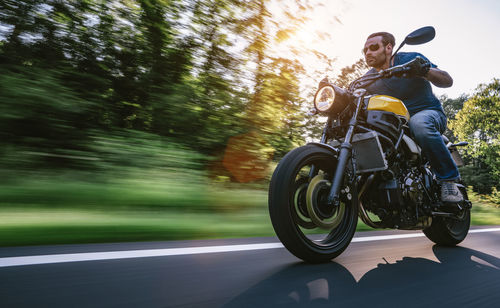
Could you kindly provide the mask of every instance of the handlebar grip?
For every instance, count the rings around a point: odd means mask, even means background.
[[[381,72],[381,76],[382,75],[386,77],[390,77],[395,76],[402,75],[407,72],[410,71],[411,68],[402,66],[400,66],[396,67],[390,68]]]

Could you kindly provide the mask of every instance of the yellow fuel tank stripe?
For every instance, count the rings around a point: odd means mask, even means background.
[[[402,101],[396,98],[390,96],[384,95],[378,95],[370,97],[367,109],[370,110],[376,110],[392,112],[402,116],[409,120],[410,118],[409,112]]]

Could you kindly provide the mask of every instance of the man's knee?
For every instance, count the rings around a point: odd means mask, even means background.
[[[428,117],[417,114],[410,119],[409,124],[410,129],[415,138],[419,139],[426,136],[433,135],[437,133],[439,133],[432,120]]]

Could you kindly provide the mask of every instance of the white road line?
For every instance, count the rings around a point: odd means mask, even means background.
[[[158,249],[117,251],[64,254],[43,255],[12,257],[8,257],[0,258],[0,267],[8,267],[28,265],[34,265],[73,262],[108,260],[151,257],[184,255],[229,252],[255,250],[283,248],[282,243],[264,243],[260,244],[234,245],[197,247]],[[359,237],[353,238],[352,242],[361,242],[411,238],[424,236],[424,233],[412,233],[408,234],[402,234],[377,236]],[[486,229],[480,229],[470,230],[469,233],[495,232],[500,231],[500,228],[488,228]]]

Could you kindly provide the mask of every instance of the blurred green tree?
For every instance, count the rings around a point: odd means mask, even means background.
[[[21,145],[41,152],[64,155],[72,151],[94,151],[87,145],[98,136],[113,135],[124,129],[145,131],[165,137],[170,141],[188,146],[210,156],[222,156],[230,137],[246,134],[255,144],[256,155],[269,159],[272,152],[279,157],[295,146],[302,144],[311,131],[312,123],[305,115],[306,110],[300,80],[307,73],[297,57],[300,52],[311,52],[331,64],[331,59],[316,51],[293,49],[294,55],[275,54],[273,48],[293,35],[306,19],[306,14],[312,7],[308,0],[280,1],[282,17],[271,14],[269,0],[139,0],[117,1],[90,0],[82,1],[38,0],[6,1],[0,2],[0,35],[1,91],[3,144]]]
[[[290,150],[294,146],[304,142],[304,127],[305,123],[303,105],[304,101],[301,97],[299,80],[299,76],[305,73],[303,66],[300,62],[278,55],[273,55],[270,49],[273,45],[286,39],[295,29],[297,23],[303,20],[304,12],[298,13],[308,8],[304,1],[294,1],[296,14],[291,14],[293,9],[286,5],[282,6],[284,13],[284,20],[276,21],[268,8],[269,1],[264,0],[246,2],[246,14],[238,28],[242,34],[249,42],[245,50],[253,67],[252,73],[253,89],[245,114],[247,129],[257,130],[271,142],[280,155]]]
[[[498,189],[500,181],[500,143],[499,139],[500,131],[500,79],[494,79],[488,84],[481,84],[476,90],[464,103],[463,108],[456,115],[454,120],[450,121],[450,127],[460,140],[468,141],[469,145],[465,151],[466,156],[470,156],[473,160],[473,166],[478,169],[486,169]]]
[[[449,121],[453,121],[457,113],[463,108],[464,102],[468,99],[467,95],[463,94],[457,98],[450,98],[444,94],[439,98],[442,104],[443,110]],[[447,127],[444,133],[449,139],[452,143],[458,140],[449,127]]]
[[[191,108],[197,111],[196,117],[189,130],[198,137],[194,139],[199,150],[209,153],[221,152],[229,137],[243,132],[241,123],[243,111],[247,102],[246,86],[242,86],[241,70],[242,60],[236,52],[236,44],[240,38],[235,31],[240,21],[237,16],[239,11],[243,8],[244,4],[241,0],[231,0],[221,1],[205,0],[196,2],[193,8],[193,21],[191,27],[196,49],[195,53],[196,57],[192,72],[195,77],[192,81],[195,87],[196,96],[191,102]]]
[[[351,82],[360,77],[364,75],[370,68],[366,63],[364,59],[362,58],[355,63],[350,66],[345,66],[347,67],[342,68],[340,73],[335,80],[335,84],[341,87],[347,88]]]

